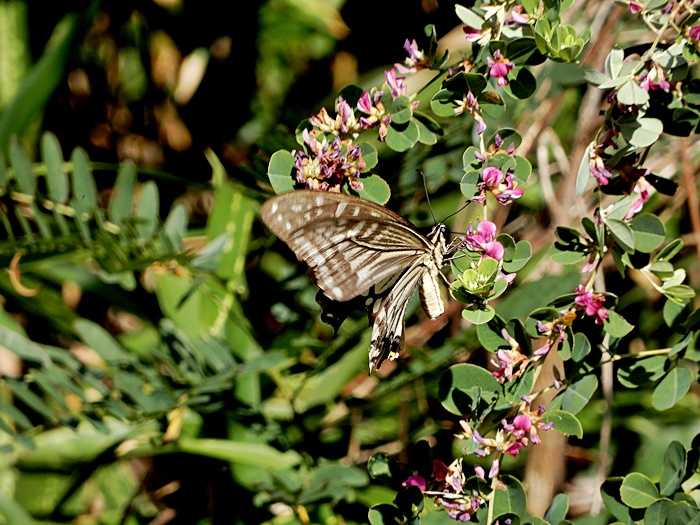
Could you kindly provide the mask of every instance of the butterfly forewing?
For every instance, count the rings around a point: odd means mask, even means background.
[[[304,191],[296,191],[272,198],[263,205],[262,217],[268,227],[290,247],[298,258],[308,264],[319,287],[331,298],[340,301],[345,301],[367,292],[370,287],[406,268],[419,257],[430,252],[430,243],[404,219],[385,208],[363,200],[339,194]]]

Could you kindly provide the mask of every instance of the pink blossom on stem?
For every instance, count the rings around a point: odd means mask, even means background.
[[[489,75],[493,78],[495,78],[498,85],[502,87],[508,84],[507,76],[515,65],[509,60],[503,56],[500,50],[496,50],[493,55],[493,57],[488,57]]]
[[[403,47],[407,54],[407,58],[405,59],[403,64],[395,64],[395,68],[402,74],[415,73],[417,70],[425,68],[426,64],[426,58],[424,52],[419,49],[415,39],[412,40],[406,39],[404,43]]]
[[[506,18],[505,24],[513,26],[529,24],[529,16],[522,5],[515,5],[512,9]]]
[[[664,70],[657,65],[654,65],[650,70],[642,74],[640,78],[640,86],[646,91],[662,90],[667,92],[670,90],[671,86],[665,76]]]
[[[592,317],[594,317],[596,324],[602,324],[608,318],[608,314],[607,310],[604,306],[605,300],[605,296],[586,289],[583,285],[579,285],[576,290],[575,306],[579,309],[584,311],[585,315]]]
[[[502,244],[496,240],[496,225],[490,221],[481,221],[474,232],[469,225],[464,241],[467,248],[471,251],[479,252],[498,261],[502,260],[504,252],[504,248]]]
[[[396,98],[406,94],[406,88],[405,78],[396,74],[398,73],[396,68],[392,68],[385,71],[385,82],[389,89],[391,93],[392,97]]]
[[[695,25],[689,28],[688,33],[688,35],[689,39],[695,42],[699,42],[700,40],[700,23],[699,25]]]
[[[499,203],[505,205],[509,204],[514,200],[520,198],[523,194],[523,190],[519,188],[515,179],[511,173],[504,173],[499,169],[495,167],[486,167],[482,173],[483,186],[482,190],[488,190],[495,196]],[[484,199],[483,195],[477,198]]]
[[[641,12],[643,10],[644,6],[640,3],[634,0],[629,0],[628,5],[628,9],[631,14],[637,14]]]
[[[406,479],[402,484],[405,487],[416,486],[421,492],[425,492],[427,488],[427,481],[423,477],[418,474],[413,474]]]
[[[629,219],[642,210],[645,203],[650,199],[653,188],[643,176],[636,182],[632,192],[638,194],[638,198],[632,203],[625,216],[625,219]]]
[[[589,158],[589,169],[591,174],[601,186],[607,185],[612,174],[606,167],[602,159],[597,152],[597,148],[592,148]]]

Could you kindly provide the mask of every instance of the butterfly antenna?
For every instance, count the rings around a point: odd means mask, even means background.
[[[423,180],[424,190],[429,208],[430,213],[433,220],[434,224],[438,223],[434,214],[431,203],[428,190],[427,184],[427,180],[423,171],[421,170],[420,172],[422,180]]]
[[[466,207],[472,202],[468,200],[468,201],[454,212],[450,214],[441,220],[440,223],[444,223],[447,220],[466,208]]]

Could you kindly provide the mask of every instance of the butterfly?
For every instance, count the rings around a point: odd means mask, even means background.
[[[261,211],[263,221],[273,233],[289,246],[299,260],[307,264],[317,285],[331,300],[344,302],[367,294],[370,320],[373,324],[369,355],[370,374],[386,359],[395,359],[403,347],[406,309],[413,291],[418,288],[423,308],[432,320],[444,313],[446,301],[444,284],[449,287],[449,283],[441,270],[448,249],[446,225],[437,224],[427,236],[422,235],[410,222],[384,207],[363,199],[339,193],[298,190],[272,197],[263,204]]]

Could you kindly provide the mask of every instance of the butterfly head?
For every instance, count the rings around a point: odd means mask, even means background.
[[[428,237],[433,245],[444,243],[446,241],[447,237],[448,230],[446,225],[441,223],[437,223],[432,229]]]

